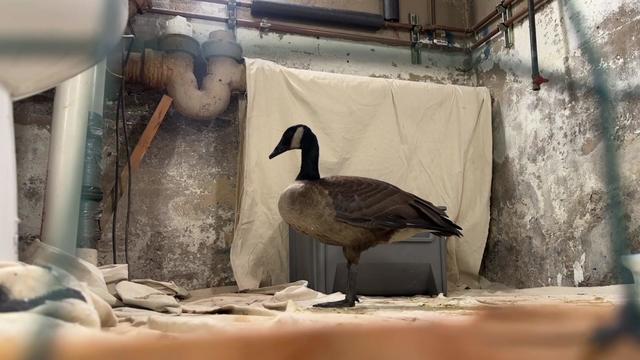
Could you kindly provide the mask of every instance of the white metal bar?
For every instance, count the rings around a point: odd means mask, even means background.
[[[3,173],[0,177],[0,261],[18,261],[18,255],[17,246],[18,232],[17,189],[16,159],[15,152],[14,123],[11,98],[9,93],[0,83],[0,170]]]

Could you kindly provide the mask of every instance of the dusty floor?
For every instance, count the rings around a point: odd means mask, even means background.
[[[262,295],[232,293],[215,295],[220,302],[237,304],[218,314],[186,314],[176,315],[162,314],[149,311],[127,308],[115,311],[120,322],[118,326],[107,331],[116,334],[189,334],[208,330],[219,331],[233,331],[251,328],[261,328],[273,326],[303,325],[308,326],[335,326],[349,324],[369,324],[375,322],[396,323],[401,322],[418,323],[444,321],[448,322],[467,321],[479,309],[495,306],[552,304],[570,304],[578,306],[612,306],[624,302],[625,286],[614,286],[583,288],[561,287],[550,287],[529,289],[492,291],[484,290],[466,290],[453,293],[446,297],[377,298],[361,297],[361,302],[353,309],[318,309],[301,302],[289,301],[282,310],[272,310],[258,304]],[[200,301],[206,295],[195,293],[193,298],[183,303],[186,305]],[[329,296],[340,297],[340,293]]]

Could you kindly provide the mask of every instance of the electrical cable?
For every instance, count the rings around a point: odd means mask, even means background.
[[[120,85],[116,108],[115,131],[115,179],[112,203],[112,250],[113,264],[117,264],[117,216],[119,193],[119,120],[122,95],[122,89]]]
[[[120,164],[119,160],[120,154],[120,139],[119,134],[120,118],[122,117],[123,136],[125,143],[127,162],[127,167],[129,174],[127,185],[127,206],[125,226],[125,263],[128,264],[128,234],[130,218],[131,175],[130,151],[126,123],[126,116],[124,94],[126,82],[125,82],[124,73],[130,54],[133,43],[133,37],[127,48],[127,52],[121,51],[121,61],[122,75],[118,76],[120,79],[120,83],[116,108],[115,131],[115,154],[116,158],[115,165],[115,179],[112,205],[113,203],[112,220],[112,247],[113,263],[117,264],[117,216],[120,182]],[[133,29],[129,22],[128,26],[131,33],[135,36]]]
[[[131,186],[132,182],[132,176],[130,156],[130,147],[128,137],[126,121],[125,103],[124,94],[126,82],[125,77],[122,75],[121,82],[121,90],[123,94],[122,99],[122,104],[121,108],[122,114],[122,119],[123,135],[126,151],[128,176],[127,181],[127,204],[125,225],[124,244],[125,263],[129,265],[129,258],[128,254],[129,246],[129,231],[132,190]],[[129,43],[124,61],[122,65],[123,73],[124,75],[124,70],[128,62],[134,40],[134,38],[131,38]],[[135,36],[133,29],[129,23],[128,26],[131,33]]]

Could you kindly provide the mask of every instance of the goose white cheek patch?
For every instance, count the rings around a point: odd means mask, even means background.
[[[290,145],[290,149],[299,149],[301,146],[301,139],[304,131],[304,127],[298,127],[295,132]]]

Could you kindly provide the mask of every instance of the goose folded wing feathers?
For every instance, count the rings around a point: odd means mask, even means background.
[[[351,177],[328,177],[322,179],[320,184],[327,192],[333,203],[336,220],[356,226],[368,228],[398,229],[405,228],[421,228],[438,231],[449,231],[453,223],[448,219],[443,207],[437,207],[425,200],[421,199],[390,184],[382,181],[367,178]]]

